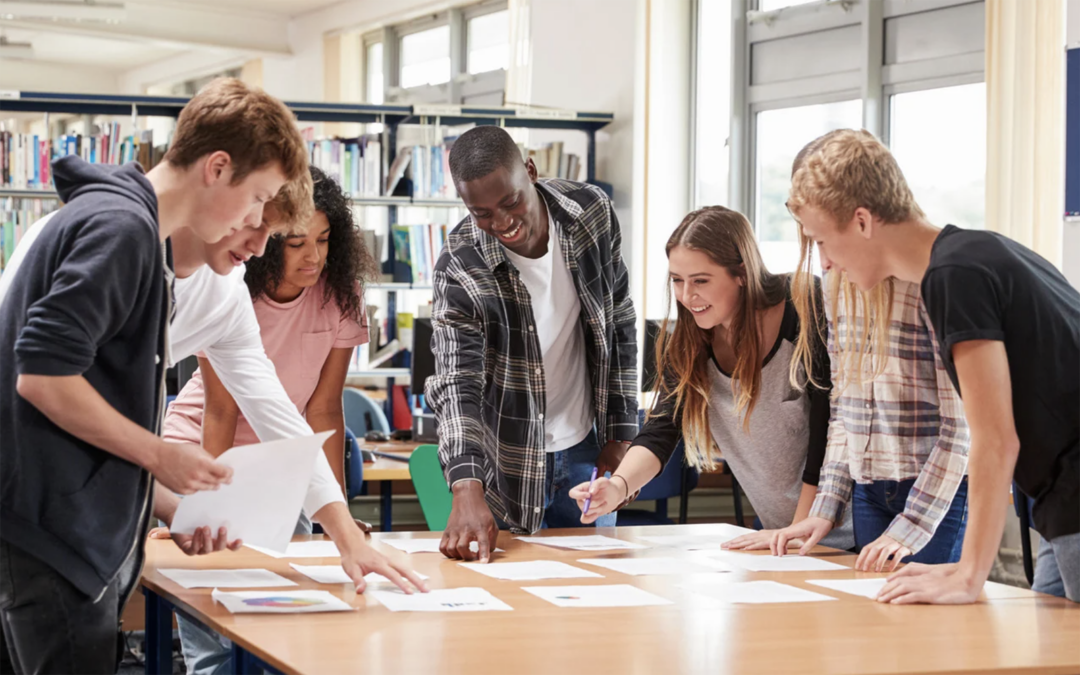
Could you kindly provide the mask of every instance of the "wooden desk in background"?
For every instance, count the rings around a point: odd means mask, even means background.
[[[770,579],[837,598],[834,602],[758,605],[724,605],[676,585],[691,577],[632,576],[577,563],[577,559],[662,556],[693,557],[690,553],[667,548],[601,552],[568,551],[521,542],[502,531],[498,544],[507,551],[494,561],[558,560],[605,575],[603,579],[572,579],[520,582],[493,580],[435,554],[406,555],[378,541],[387,537],[438,538],[441,533],[374,535],[379,550],[399,558],[429,576],[430,588],[482,587],[514,608],[514,612],[444,613],[392,613],[373,599],[356,595],[350,585],[319,585],[289,567],[289,559],[274,559],[248,549],[189,558],[170,541],[149,541],[142,583],[147,594],[147,673],[172,672],[167,627],[171,606],[199,620],[233,641],[238,672],[247,673],[264,666],[282,673],[466,673],[474,675],[493,673],[793,673],[882,674],[909,673],[1080,673],[1080,605],[1019,589],[995,587],[991,597],[969,606],[892,606],[806,584],[807,579],[879,576],[853,572],[720,573],[729,580]],[[357,612],[298,615],[233,615],[211,599],[211,589],[184,589],[159,573],[160,568],[246,568],[264,567],[298,583],[301,589],[325,589],[357,608]],[[654,607],[567,609],[555,607],[521,589],[525,586],[593,585],[629,583],[674,601],[673,605]],[[597,532],[634,541],[641,534],[707,534],[714,525],[603,529]],[[854,565],[855,556],[819,547],[818,551],[840,565]],[[302,560],[304,564],[336,564],[337,558]],[[548,530],[545,535],[581,534],[581,530]]]
[[[374,462],[365,462],[363,466],[363,481],[376,481],[380,483],[380,527],[384,533],[392,530],[392,493],[393,481],[412,481],[408,462],[376,456]],[[358,439],[361,449],[407,457],[422,443],[392,441],[380,443],[368,442]]]

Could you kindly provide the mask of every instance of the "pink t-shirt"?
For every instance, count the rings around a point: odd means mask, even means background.
[[[368,342],[369,336],[366,314],[362,305],[360,322],[343,316],[334,298],[324,304],[325,277],[314,286],[306,289],[295,299],[286,303],[278,303],[264,296],[253,303],[264,348],[285,390],[302,415],[306,414],[306,407],[318,384],[324,363],[333,348],[353,348]],[[205,395],[201,371],[197,370],[168,409],[163,427],[163,437],[171,441],[201,443]],[[234,445],[258,444],[259,439],[243,415],[239,413]]]

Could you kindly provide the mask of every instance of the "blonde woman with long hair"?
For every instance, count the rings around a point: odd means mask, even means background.
[[[800,384],[793,385],[789,377],[800,327],[786,277],[769,273],[762,261],[749,221],[739,213],[716,205],[689,213],[666,243],[671,293],[677,302],[677,319],[662,325],[656,355],[659,378],[656,402],[646,423],[612,478],[579,485],[570,494],[583,509],[586,498],[592,499],[582,522],[589,522],[618,508],[662,470],[682,437],[688,462],[697,468],[712,468],[722,456],[742,484],[765,530],[730,541],[724,547],[736,549],[768,548],[771,531],[805,518],[812,504],[824,454],[829,411],[829,366],[824,345],[819,343],[809,364],[813,379],[803,373]],[[853,543],[849,520],[827,537],[826,545],[849,549]]]
[[[946,563],[959,561],[966,523],[968,449],[971,441],[960,401],[938,352],[936,338],[917,284],[890,276],[868,290],[862,290],[820,249],[819,256],[825,274],[824,299],[833,387],[828,446],[817,493],[810,517],[778,534],[775,551],[786,551],[785,537],[801,538],[808,548],[828,532],[840,513],[851,510],[856,547],[861,551],[855,567],[863,571],[892,571],[902,562]],[[925,219],[894,160],[875,162],[875,171],[851,177],[851,183],[874,181],[875,208],[894,222]],[[792,285],[800,316],[818,315],[811,291],[813,240],[800,231],[801,260]],[[833,132],[808,144],[794,160],[793,175],[817,152],[821,142],[847,132]],[[810,359],[810,334],[804,327],[796,347],[799,360]]]

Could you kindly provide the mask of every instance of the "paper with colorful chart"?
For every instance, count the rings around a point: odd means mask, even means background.
[[[279,591],[254,591],[224,592],[214,588],[212,598],[223,605],[232,613],[308,613],[354,611],[353,607],[326,591],[314,590]]]

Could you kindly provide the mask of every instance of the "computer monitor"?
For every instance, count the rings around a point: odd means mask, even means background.
[[[413,345],[411,363],[411,393],[415,396],[424,394],[424,385],[427,378],[435,374],[435,366],[434,357],[430,347],[433,333],[432,319],[428,318],[416,318],[413,323]]]

